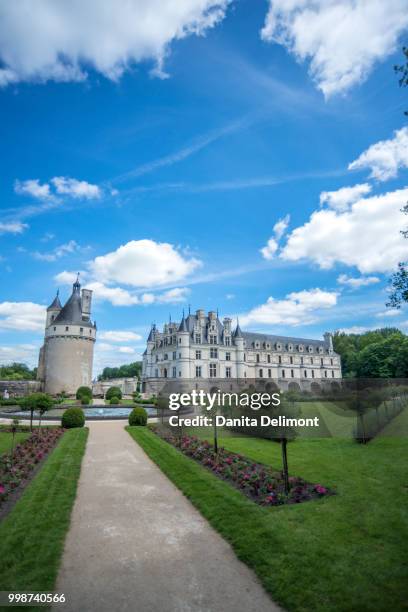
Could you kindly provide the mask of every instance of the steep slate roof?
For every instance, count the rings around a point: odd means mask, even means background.
[[[242,332],[242,335],[248,346],[252,346],[252,343],[257,341],[261,343],[264,342],[268,342],[272,344],[276,343],[280,343],[284,346],[288,344],[295,344],[293,345],[302,344],[305,346],[321,347],[322,346],[327,348],[326,342],[324,340],[308,339],[302,338],[281,336],[266,334],[251,332]]]
[[[236,338],[243,338],[243,333],[242,335],[241,329],[239,325],[239,323],[237,320],[237,326],[234,332],[233,337]]]
[[[93,327],[92,322],[88,319],[83,319],[81,298],[79,281],[77,281],[73,286],[72,294],[53,322],[53,324],[76,324],[85,327]]]
[[[61,301],[60,303],[59,296],[59,292],[58,290],[56,296],[53,301],[47,309],[48,311],[51,310],[57,310],[57,309],[61,310],[62,308]]]

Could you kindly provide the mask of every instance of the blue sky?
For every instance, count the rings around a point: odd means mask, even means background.
[[[219,309],[220,315],[238,316],[246,329],[318,338],[325,330],[370,328],[391,325],[407,329],[407,313],[386,311],[387,281],[397,262],[407,257],[407,244],[398,233],[406,221],[399,210],[407,200],[408,132],[404,115],[407,91],[399,88],[392,66],[402,60],[401,46],[406,43],[408,6],[405,0],[391,0],[385,13],[370,10],[363,1],[309,1],[312,18],[300,1],[295,12],[285,10],[283,2],[182,0],[187,12],[173,15],[174,32],[157,8],[153,31],[123,26],[150,9],[144,0],[129,2],[131,16],[110,1],[72,3],[69,23],[62,7],[60,18],[68,34],[51,36],[47,23],[49,4],[43,0],[26,33],[23,13],[5,2],[7,36],[0,37],[1,180],[0,253],[0,361],[22,360],[34,365],[42,338],[43,307],[50,303],[58,287],[64,299],[69,296],[73,273],[80,270],[83,284],[94,289],[93,315],[99,328],[95,369],[139,359],[150,324],[179,319],[183,308]],[[101,6],[117,12],[113,24],[86,25]],[[68,32],[79,24],[80,33],[71,40]],[[320,27],[327,20],[333,19],[333,28]],[[354,30],[360,19],[367,31]]]

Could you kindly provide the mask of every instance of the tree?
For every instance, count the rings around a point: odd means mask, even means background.
[[[398,271],[393,274],[390,280],[392,291],[389,302],[386,303],[387,307],[396,308],[400,308],[402,303],[408,302],[408,272],[407,268],[408,262],[400,262],[398,265]],[[399,83],[400,87],[408,87],[408,48],[403,46],[404,64],[394,66],[394,70],[399,77]],[[408,230],[402,230],[401,233],[405,238],[408,238]],[[403,207],[402,211],[406,214],[408,214],[408,204]],[[408,110],[403,113],[408,116]]]
[[[52,397],[45,393],[34,393],[22,399],[19,404],[23,410],[30,410],[30,430],[33,431],[33,416],[35,411],[38,411],[40,414],[40,421],[42,415],[47,411],[54,405],[54,401]]]
[[[37,368],[30,370],[27,365],[23,363],[14,362],[8,365],[0,366],[0,380],[35,380],[37,372]]]
[[[118,378],[127,378],[138,377],[141,375],[142,367],[142,362],[137,361],[129,364],[125,364],[118,367],[105,367],[102,372],[98,377],[98,381],[108,380]]]

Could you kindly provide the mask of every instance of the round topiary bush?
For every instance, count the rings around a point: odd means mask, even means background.
[[[146,410],[142,408],[137,407],[132,410],[132,411],[129,416],[128,422],[129,421],[129,426],[145,426],[147,423],[147,414]]]
[[[63,413],[62,418],[61,424],[63,428],[70,428],[83,427],[85,423],[85,418],[83,410],[80,408],[69,408]]]
[[[90,398],[91,400],[92,396],[92,390],[90,387],[84,386],[80,386],[77,390],[76,395],[76,399],[80,400],[85,396]]]
[[[82,405],[89,405],[91,401],[91,398],[89,396],[83,395],[80,399]]]
[[[113,398],[112,396],[109,403],[112,405],[115,405],[120,404],[120,398],[115,396]]]
[[[116,398],[122,399],[122,393],[120,388],[116,386],[111,386],[107,391],[105,397],[108,400],[112,399],[114,397],[118,397]]]

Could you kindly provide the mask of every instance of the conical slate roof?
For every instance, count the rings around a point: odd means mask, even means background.
[[[183,311],[183,316],[180,324],[178,330],[180,332],[188,332],[188,329],[185,317]]]
[[[83,326],[92,327],[91,321],[83,319],[80,289],[80,285],[78,281],[76,281],[73,286],[72,294],[55,319],[53,324],[77,324]]]
[[[53,301],[47,309],[48,311],[51,310],[61,310],[62,308],[61,301],[60,303],[59,296],[59,292],[58,290],[56,296]]]
[[[234,333],[233,337],[236,338],[243,338],[243,337],[239,324],[238,320],[237,322],[237,326]]]

